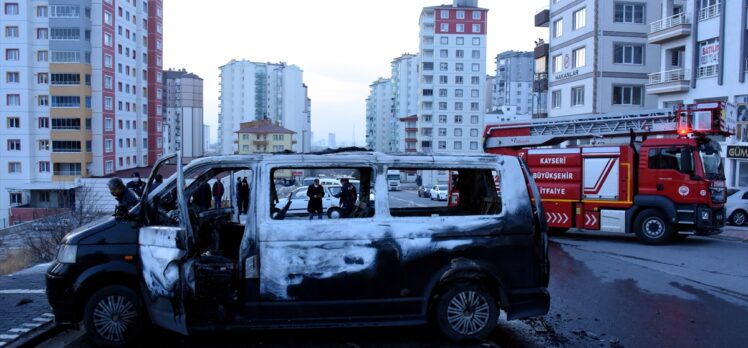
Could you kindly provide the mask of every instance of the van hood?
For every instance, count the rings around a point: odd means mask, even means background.
[[[64,244],[88,245],[103,244],[137,244],[138,223],[131,221],[120,220],[116,219],[112,216],[104,216],[89,223],[77,228],[65,236],[63,240]]]

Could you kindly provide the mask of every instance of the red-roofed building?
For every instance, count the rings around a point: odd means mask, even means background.
[[[291,151],[293,146],[296,142],[293,138],[295,132],[280,126],[273,123],[271,119],[265,119],[256,121],[246,122],[240,124],[240,130],[236,132],[238,136],[235,141],[238,143],[238,154],[269,153]]]

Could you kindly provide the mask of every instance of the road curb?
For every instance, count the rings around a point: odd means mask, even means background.
[[[723,235],[717,234],[719,235],[713,235],[708,237],[712,238],[729,241],[733,241],[740,242],[748,243],[748,238],[744,238],[727,235]]]
[[[59,334],[63,328],[55,324],[53,320],[30,331],[10,342],[6,347],[13,348],[30,347],[34,347],[53,336]]]

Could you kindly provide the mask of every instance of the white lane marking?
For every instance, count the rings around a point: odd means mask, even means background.
[[[53,319],[49,318],[45,318],[37,317],[39,318],[34,318],[33,321],[41,322],[45,323],[50,321]]]
[[[25,333],[30,331],[30,329],[26,328],[15,328],[8,330],[9,332],[18,333]]]
[[[414,205],[420,207],[427,207],[427,205],[419,204],[412,201],[405,200],[397,197],[391,196],[390,195],[390,199],[397,200],[403,202],[411,204],[409,205]]]
[[[0,290],[0,294],[45,294],[45,290],[43,289],[9,289],[5,290]]]
[[[53,319],[54,315],[55,314],[50,313],[45,313],[41,315],[44,317],[52,317]]]
[[[23,326],[32,328],[36,328],[44,324],[40,323],[25,323],[21,325]]]
[[[13,340],[19,337],[19,335],[9,334],[0,334],[0,339],[7,340]]]
[[[4,342],[0,341],[0,347],[7,345],[6,344],[6,342]]]

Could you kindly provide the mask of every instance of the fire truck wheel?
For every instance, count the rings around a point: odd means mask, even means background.
[[[667,221],[663,214],[654,209],[647,209],[638,214],[635,220],[634,227],[637,238],[643,243],[653,245],[658,245],[667,243],[671,241],[673,237],[673,231],[671,225],[667,223]]]
[[[745,211],[741,210],[737,210],[729,217],[729,222],[733,225],[737,226],[741,226],[745,225],[747,220],[748,220],[748,216]]]

